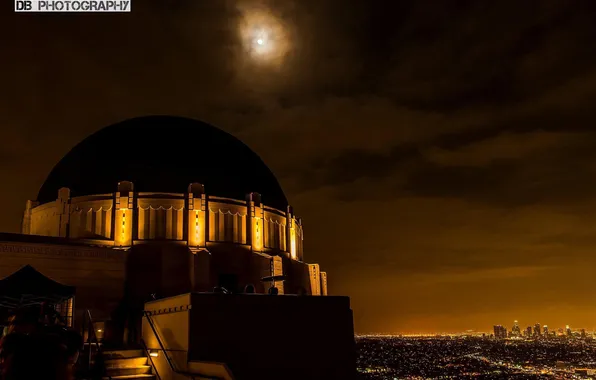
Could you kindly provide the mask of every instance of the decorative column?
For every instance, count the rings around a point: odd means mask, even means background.
[[[328,295],[327,282],[327,273],[325,272],[320,272],[321,291],[321,295],[326,296]]]
[[[191,183],[188,188],[186,197],[185,234],[190,253],[189,258],[189,271],[191,291],[207,291],[210,287],[211,255],[206,246],[208,238],[209,225],[208,210],[208,200],[205,191],[204,185],[197,183]]]
[[[22,223],[22,234],[32,234],[31,227],[32,219],[31,221],[32,215],[32,209],[38,206],[40,202],[29,200],[27,200]]]
[[[263,210],[261,202],[261,194],[254,192],[247,195],[247,213],[250,217],[250,223],[247,223],[247,244],[250,244],[253,252],[262,252],[264,245],[263,238],[264,240],[264,231]]]
[[[287,206],[286,219],[286,248],[289,252],[290,256],[293,260],[297,260],[297,255],[295,222],[293,214],[293,209],[291,206]]]
[[[132,182],[126,181],[118,182],[118,190],[115,194],[114,209],[114,220],[115,222],[113,228],[115,246],[122,247],[132,246],[133,240],[133,233],[134,225],[133,221],[134,211],[134,187]]]
[[[206,247],[207,235],[207,200],[204,187],[202,184],[196,183],[189,184],[187,195],[187,238],[188,246],[202,248]]]
[[[309,275],[310,279],[311,291],[311,295],[321,295],[320,271],[318,264],[308,264]]]
[[[58,219],[58,237],[68,237],[68,232],[70,212],[70,189],[65,187],[59,189],[58,194],[58,198],[56,201],[56,208]]]
[[[304,233],[302,222],[302,218],[294,218],[294,234],[295,238],[294,240],[296,256],[296,260],[304,261],[303,247]]]
[[[273,256],[271,259],[271,275],[274,276],[282,276],[283,274],[283,265],[282,258],[279,256]],[[272,286],[278,288],[278,294],[284,294],[284,282],[282,281],[272,281]]]

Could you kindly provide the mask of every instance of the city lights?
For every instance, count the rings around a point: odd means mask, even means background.
[[[496,339],[491,333],[470,333],[428,336],[393,336],[389,335],[359,336],[356,339],[358,351],[358,371],[363,379],[381,379],[404,378],[415,379],[438,378],[581,378],[596,375],[596,342],[592,339],[593,333],[574,334],[572,338],[564,336],[554,339]]]

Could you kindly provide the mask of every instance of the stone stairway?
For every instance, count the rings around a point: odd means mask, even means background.
[[[149,364],[149,360],[144,350],[107,350],[103,352],[103,359],[105,367],[105,375],[103,379],[119,380],[120,379],[124,380],[139,379],[148,380],[157,378],[152,372],[152,368]]]

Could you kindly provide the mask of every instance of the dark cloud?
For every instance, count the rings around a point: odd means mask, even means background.
[[[518,318],[553,318],[549,323],[587,323],[594,311],[582,302],[593,295],[582,277],[594,263],[592,234],[596,161],[593,99],[596,95],[596,4],[592,1],[361,1],[139,1],[134,1],[131,15],[62,15],[0,14],[3,54],[0,73],[0,176],[3,213],[0,229],[16,232],[25,200],[34,197],[49,170],[76,142],[104,126],[126,118],[146,114],[175,114],[207,120],[238,136],[261,155],[279,177],[293,205],[305,221],[307,260],[320,262],[329,273],[333,292],[352,295],[358,330],[391,329],[467,329],[471,325],[484,327]],[[246,11],[263,10],[283,26],[290,49],[274,66],[250,58],[237,30]],[[492,308],[484,301],[501,297],[508,293],[508,305]]]

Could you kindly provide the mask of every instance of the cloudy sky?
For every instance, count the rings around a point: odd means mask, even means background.
[[[25,200],[34,199],[48,171],[75,143],[104,126],[131,117],[150,114],[173,114],[201,119],[214,124],[242,139],[263,158],[277,175],[298,215],[304,217],[306,260],[320,263],[329,274],[331,293],[351,296],[357,332],[413,332],[487,330],[494,324],[535,324],[596,328],[596,108],[596,3],[592,1],[375,1],[289,0],[252,2],[204,0],[132,0],[133,13],[117,15],[50,15],[14,14],[8,2],[0,14],[0,182],[0,230],[17,233]],[[262,58],[246,44],[246,26],[252,22],[266,23],[279,50]]]

